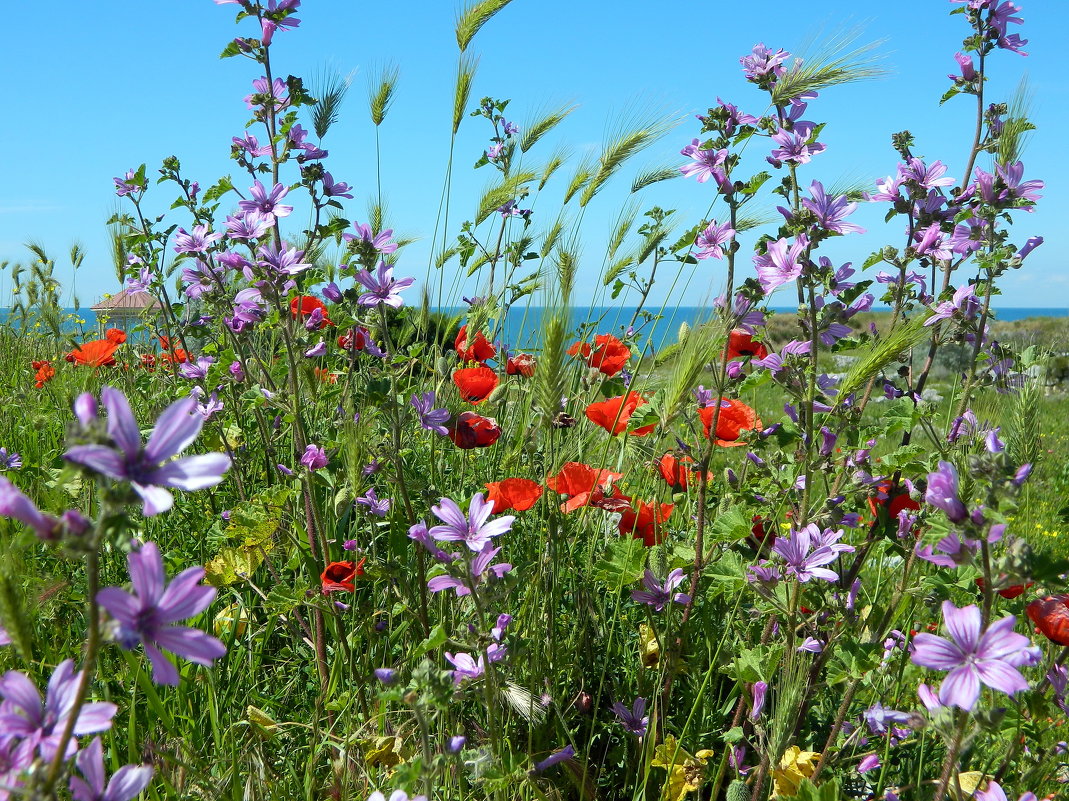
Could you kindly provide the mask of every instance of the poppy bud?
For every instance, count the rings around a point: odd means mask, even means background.
[[[575,699],[574,704],[575,708],[582,714],[589,714],[592,708],[592,698],[587,692],[581,692]]]

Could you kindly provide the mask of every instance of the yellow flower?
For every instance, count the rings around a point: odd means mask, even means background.
[[[400,737],[379,737],[362,740],[360,744],[364,752],[365,763],[370,767],[379,766],[391,768],[406,761],[406,757],[403,753],[404,749],[403,742]]]
[[[679,746],[675,737],[669,734],[661,745],[657,746],[650,766],[663,768],[669,773],[662,788],[662,798],[666,801],[682,801],[687,794],[700,788],[705,778],[705,768],[707,761],[714,753],[711,749],[701,749],[693,756]]]
[[[216,614],[213,625],[216,636],[222,637],[232,630],[237,637],[243,636],[246,632],[249,619],[246,610],[238,603],[234,603],[222,609]]]
[[[968,799],[972,799],[977,791],[985,791],[991,776],[979,771],[970,771],[957,774],[957,782],[952,782],[950,787],[953,797],[959,801],[964,801]]]
[[[815,752],[803,751],[797,746],[792,745],[784,752],[778,768],[773,770],[774,785],[772,797],[797,795],[802,779],[812,778],[821,755]]]
[[[644,623],[639,625],[640,647],[640,661],[644,668],[654,668],[659,664],[660,650],[660,644],[652,628],[647,624]]]

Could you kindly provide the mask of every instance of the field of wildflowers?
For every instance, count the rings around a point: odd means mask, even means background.
[[[441,243],[427,273],[476,277],[482,288],[458,319],[429,297],[377,197],[365,222],[344,213],[355,190],[328,170],[330,134],[345,88],[330,84],[316,95],[271,58],[274,38],[299,35],[298,0],[214,0],[236,8],[241,33],[222,53],[251,63],[250,123],[229,142],[240,175],[201,187],[172,156],[155,173],[142,164],[114,179],[125,208],[113,220],[127,291],[161,301],[137,323],[69,341],[57,335],[58,305],[40,267],[18,306],[21,324],[0,329],[0,553],[0,799],[135,799],[728,799],[1059,799],[1069,778],[1065,724],[1069,622],[1064,535],[1068,478],[1063,394],[1042,384],[1050,342],[995,338],[990,315],[1000,276],[1020,268],[1042,238],[1018,239],[1010,225],[1039,200],[1043,182],[1026,176],[1019,146],[1030,125],[1018,106],[985,96],[986,75],[1024,47],[1013,2],[956,2],[964,39],[944,101],[976,103],[977,130],[964,132],[968,166],[957,179],[940,160],[917,158],[909,132],[895,133],[892,174],[865,190],[835,191],[812,175],[820,163],[819,92],[872,74],[862,49],[803,60],[759,44],[741,58],[742,78],[768,94],[759,114],[719,101],[700,120],[674,169],[639,175],[631,194],[671,177],[707,185],[713,218],[681,221],[659,208],[622,214],[604,257],[604,285],[642,298],[629,327],[568,326],[583,213],[630,158],[668,130],[656,123],[621,133],[575,170],[537,145],[569,112],[562,107],[519,129],[500,100],[470,98],[473,37],[510,0],[479,0],[460,12],[456,32],[460,55],[451,133],[472,115],[493,131],[475,166],[496,175],[470,218],[457,221],[446,178]],[[643,308],[655,281],[702,260],[714,268],[720,299],[656,359],[647,348],[658,315]],[[848,219],[862,201],[885,207],[889,245],[835,265],[821,245],[861,230]],[[536,344],[522,353],[499,342],[503,321],[533,299],[546,309]],[[369,93],[372,124],[385,125],[397,78],[387,69]],[[560,212],[530,211],[551,181],[564,186]],[[797,316],[768,313],[774,290],[798,299]],[[782,215],[770,223],[750,210],[770,197]],[[743,253],[737,234],[760,230],[755,252]],[[757,279],[740,280],[742,259],[756,267]]]

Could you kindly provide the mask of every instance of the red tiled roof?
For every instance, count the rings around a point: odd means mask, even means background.
[[[118,293],[97,303],[90,308],[94,311],[107,311],[122,310],[137,311],[151,309],[159,309],[161,306],[159,301],[147,292],[135,293],[131,294],[126,288]]]

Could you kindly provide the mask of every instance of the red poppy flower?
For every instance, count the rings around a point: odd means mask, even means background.
[[[1029,587],[1033,586],[1034,582],[1029,581],[1024,584],[1018,584],[1006,586],[1001,589],[997,589],[996,593],[1002,597],[1008,599],[1014,599],[1022,595]],[[976,585],[982,590],[985,585],[984,577],[977,577],[975,580]],[[996,583],[1003,583],[1006,577],[1002,575],[1002,580]]]
[[[294,317],[307,317],[317,310],[322,313],[323,321],[319,328],[333,325],[333,322],[329,319],[327,307],[321,300],[313,296],[301,295],[293,298],[290,303],[291,315]]]
[[[469,343],[467,335],[467,324],[460,328],[454,344],[455,349],[461,361],[465,362],[474,361],[482,363],[489,359],[495,358],[497,351],[480,330]]]
[[[732,360],[748,356],[758,359],[763,359],[768,356],[768,350],[764,344],[753,341],[752,335],[741,329],[733,329],[729,335],[727,349],[727,360]]]
[[[754,410],[740,401],[720,398],[719,401],[721,406],[716,429],[716,444],[723,446],[742,446],[747,443],[738,441],[743,430],[759,430],[764,426]],[[716,410],[715,406],[708,406],[699,409],[699,415],[703,423],[705,435],[708,439]]]
[[[764,524],[765,521],[761,515],[753,515],[751,521],[752,525],[751,530],[751,540],[750,544],[757,550],[767,550],[776,542],[776,535],[774,531],[767,531]]]
[[[456,446],[462,449],[469,449],[492,446],[501,435],[501,430],[495,419],[481,416],[473,412],[462,412],[448,426],[448,433],[450,438]]]
[[[462,398],[471,403],[478,404],[486,400],[498,385],[498,377],[495,371],[485,366],[480,365],[476,367],[459,369],[454,372],[452,376],[453,381],[460,391]]]
[[[909,493],[903,488],[892,498],[887,497],[891,489],[891,481],[887,479],[880,482],[877,486],[880,497],[868,497],[868,504],[873,516],[878,517],[878,507],[886,507],[888,516],[893,520],[897,520],[899,512],[903,510],[920,510],[920,504],[910,497]]]
[[[630,392],[625,396],[620,396],[589,404],[585,413],[589,420],[615,436],[625,430],[632,415],[639,406],[645,405],[647,401],[636,393]],[[642,436],[650,434],[656,427],[652,424],[632,431],[631,435]]]
[[[1069,595],[1062,594],[1041,599],[1029,603],[1026,609],[1027,614],[1041,633],[1054,643],[1065,646],[1069,645]]]
[[[151,353],[144,353],[140,355],[141,366],[148,370],[154,369],[156,365],[156,356]]]
[[[114,354],[119,344],[105,339],[101,339],[84,343],[73,350],[65,357],[66,361],[82,365],[97,367],[102,366],[110,366],[115,364]]]
[[[694,460],[688,456],[677,457],[669,451],[656,461],[657,468],[661,476],[670,487],[684,490],[688,488],[691,477],[697,477],[693,470],[689,469],[687,465],[695,465]],[[707,474],[709,482],[713,479],[711,471]]]
[[[173,363],[180,364],[188,362],[188,355],[185,350],[179,348],[175,348],[169,353],[165,353],[161,354],[161,360],[166,363]]]
[[[337,346],[343,350],[350,350],[363,351],[366,347],[370,338],[369,332],[364,327],[358,327],[354,329],[350,329],[345,333],[337,338]]]
[[[525,511],[531,509],[544,492],[540,484],[531,480],[522,478],[509,478],[496,482],[492,482],[485,484],[488,491],[487,500],[493,503],[493,515],[508,510]]]
[[[637,539],[642,539],[646,547],[652,547],[663,542],[665,533],[663,524],[669,519],[675,505],[667,503],[658,504],[639,501],[637,509],[629,506],[622,512],[618,527],[621,536],[631,536]]]
[[[568,496],[568,500],[560,506],[562,511],[568,513],[589,504],[595,496],[596,491],[608,489],[614,480],[620,479],[623,475],[604,469],[597,470],[585,464],[577,462],[570,462],[563,465],[558,475],[547,477],[546,485],[559,494]]]
[[[32,368],[36,371],[35,376],[35,387],[39,389],[43,388],[44,384],[51,380],[55,375],[55,370],[49,361],[46,360],[42,361],[35,361],[31,363]]]
[[[572,345],[567,352],[572,357],[578,356],[584,359],[589,367],[597,369],[604,374],[611,377],[619,373],[629,360],[631,352],[619,339],[611,335],[596,335],[593,347],[588,343],[577,342]]]
[[[160,343],[161,349],[166,350],[170,350],[170,337],[162,335],[158,337]]]
[[[363,565],[366,557],[357,562],[350,561],[330,562],[321,575],[322,593],[327,594],[339,591],[353,592],[355,588],[355,581],[356,577],[364,575]]]
[[[124,330],[115,328],[108,328],[105,333],[105,339],[116,344],[121,344],[125,343],[127,339],[127,335]]]
[[[534,356],[530,354],[521,353],[506,360],[506,375],[521,375],[525,377],[529,377],[533,376],[536,365],[536,361]]]

